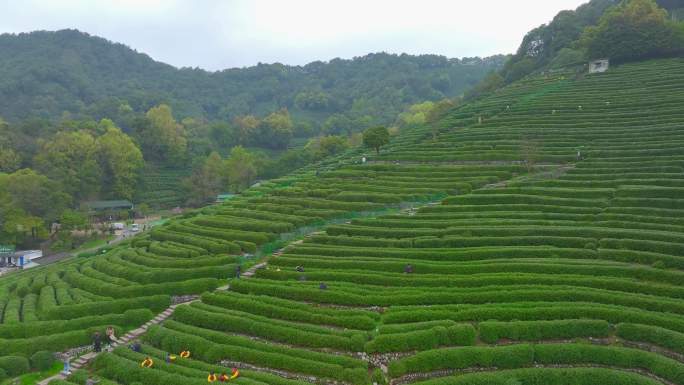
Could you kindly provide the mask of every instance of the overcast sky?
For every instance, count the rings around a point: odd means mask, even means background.
[[[450,57],[481,56],[514,52],[527,31],[552,19],[562,9],[573,9],[588,0],[235,0],[0,0],[0,32],[22,32],[73,28],[125,44],[158,60],[177,66],[199,67],[212,70],[276,62],[296,65],[318,60],[329,60],[336,57],[347,58],[382,51],[393,53],[438,54]]]

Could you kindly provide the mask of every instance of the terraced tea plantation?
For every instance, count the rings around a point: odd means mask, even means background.
[[[201,293],[200,301],[177,307],[170,319],[144,333],[141,353],[122,346],[98,356],[90,368],[103,384],[206,384],[208,374],[240,369],[236,383],[249,384],[485,384],[684,384],[684,60],[659,60],[621,66],[599,75],[547,74],[519,81],[489,97],[457,108],[441,122],[437,131],[425,126],[403,133],[366,164],[356,154],[255,187],[236,200],[185,215],[104,254],[19,273],[0,280],[1,340],[0,367],[8,369],[40,350],[61,351],[89,343],[91,333],[113,324],[120,334],[147,322],[181,296]],[[259,258],[287,244],[250,278],[234,279],[238,264],[243,272]],[[87,374],[81,371],[53,384],[85,384]],[[184,350],[192,351],[191,358],[165,363],[166,355]],[[139,364],[148,355],[155,361],[150,369]]]

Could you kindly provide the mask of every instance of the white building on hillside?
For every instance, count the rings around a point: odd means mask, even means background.
[[[593,61],[589,62],[589,73],[602,73],[608,70],[609,66],[609,59],[598,59]]]

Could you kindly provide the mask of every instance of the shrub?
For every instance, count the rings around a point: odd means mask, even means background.
[[[31,355],[31,360],[30,358],[32,368],[40,371],[44,371],[49,369],[55,361],[54,353],[47,351],[38,351]]]
[[[21,374],[29,371],[30,366],[29,361],[26,357],[18,356],[2,356],[0,359],[0,369],[2,369],[6,372],[8,376],[13,377],[17,376]]]

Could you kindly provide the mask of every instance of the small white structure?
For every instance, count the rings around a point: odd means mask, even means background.
[[[608,70],[609,66],[609,59],[600,59],[589,62],[589,73],[602,73]]]
[[[32,262],[32,260],[43,257],[41,250],[26,250],[24,251],[17,251],[10,254],[3,255],[0,259],[1,264],[5,265],[14,266],[25,268],[36,266],[38,265]]]

